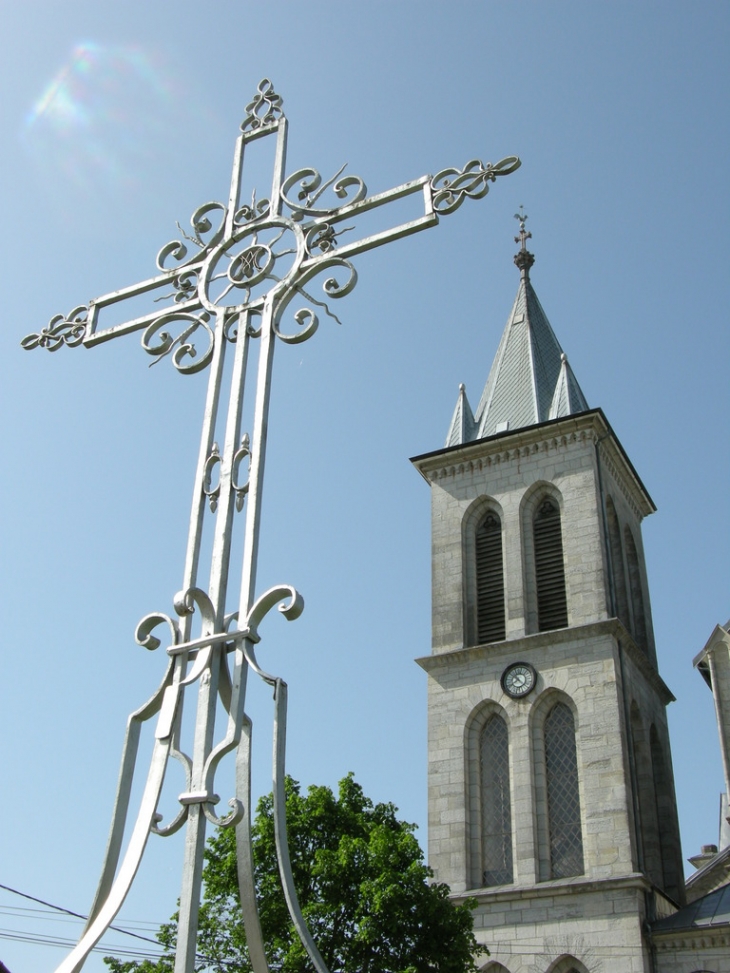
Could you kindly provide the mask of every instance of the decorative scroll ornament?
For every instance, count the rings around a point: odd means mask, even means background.
[[[431,189],[434,209],[441,214],[453,213],[458,208],[467,196],[476,199],[484,197],[489,192],[489,183],[495,181],[497,177],[514,172],[521,164],[519,157],[509,156],[494,165],[488,162],[486,166],[478,159],[470,160],[462,170],[451,168],[444,169],[431,179]]]
[[[199,261],[222,239],[225,226],[226,207],[221,203],[213,201],[202,205],[191,216],[190,222],[194,232],[194,237],[183,230],[179,223],[176,223],[184,239],[198,249],[190,252],[188,247],[182,240],[173,240],[161,248],[157,257],[157,267],[162,271],[174,270]],[[208,216],[217,212],[217,227]],[[176,262],[171,267],[171,261]]]
[[[82,343],[86,333],[88,318],[88,306],[78,306],[65,316],[60,314],[53,317],[46,328],[36,334],[31,334],[22,339],[21,346],[26,350],[31,350],[37,347],[44,348],[52,352],[56,351],[64,345],[75,347]]]
[[[282,99],[274,90],[272,82],[267,79],[263,79],[258,86],[257,92],[253,99],[245,108],[246,116],[241,124],[241,132],[255,131],[268,126],[283,117]]]
[[[142,346],[147,353],[159,360],[171,353],[174,367],[183,374],[192,374],[203,370],[210,362],[213,352],[214,335],[209,325],[210,316],[205,312],[198,315],[174,311],[162,315],[150,324],[142,338]],[[199,329],[206,337],[206,343],[201,355],[191,339]],[[181,333],[175,338],[165,329],[180,322],[183,326]]]
[[[270,209],[270,200],[265,198],[257,201],[255,189],[252,195],[251,204],[240,207],[236,212],[234,216],[234,225],[238,227],[250,222],[261,219],[269,215]]]
[[[323,183],[319,172],[311,168],[304,168],[294,173],[285,180],[281,188],[281,199],[292,212],[292,218],[300,222],[305,216],[319,216],[333,214],[337,209],[356,204],[366,197],[367,191],[364,181],[357,175],[341,176],[347,165],[343,165],[333,177]],[[323,207],[315,205],[330,186],[338,200],[343,201],[338,205]],[[295,201],[291,196],[292,189],[298,186]]]
[[[271,81],[263,79],[247,108],[235,149],[228,203],[208,202],[194,211],[188,230],[159,250],[156,276],[54,317],[43,331],[23,338],[23,349],[89,346],[140,331],[144,350],[156,361],[168,357],[183,375],[210,369],[195,481],[182,588],[174,600],[175,616],[151,613],[137,625],[136,642],[150,651],[160,648],[165,627],[169,633],[167,669],[155,694],[129,717],[110,836],[96,896],[81,939],[56,973],[77,973],[121,909],[139,867],[150,835],[169,836],[186,825],[186,853],[179,907],[174,973],[194,973],[206,823],[235,828],[238,880],[247,947],[253,973],[270,973],[258,910],[252,847],[251,764],[252,723],[245,711],[247,679],[252,671],[274,688],[274,829],[282,888],[291,919],[316,973],[329,973],[299,907],[288,850],[285,799],[286,681],[260,668],[255,651],[263,618],[276,607],[290,621],[302,612],[303,600],[292,586],[282,585],[258,595],[256,579],[274,351],[278,343],[299,344],[316,334],[322,313],[340,323],[327,303],[350,294],[358,281],[353,259],[361,253],[438,224],[440,216],[455,211],[467,196],[480,199],[497,177],[516,170],[520,161],[511,156],[492,166],[473,159],[462,169],[445,169],[434,177],[425,175],[369,197],[362,178],[344,174],[344,166],[326,181],[311,167],[286,175],[287,120]],[[263,137],[276,140],[270,197],[244,203],[241,190],[246,146]],[[363,215],[409,197],[420,206],[413,218],[360,237],[356,222]],[[149,769],[133,826],[127,827],[141,726],[156,717]],[[164,824],[158,808],[169,760],[181,763],[186,784],[175,815]],[[234,791],[228,815],[216,814],[215,778],[223,756],[236,751]],[[146,295],[155,309],[109,327],[99,325],[106,308]],[[233,612],[227,609],[234,527],[243,529],[240,596]],[[197,701],[191,757],[182,750],[184,695],[196,691]],[[247,399],[252,418],[249,432],[241,433]],[[209,577],[201,583],[201,561],[209,557]],[[224,390],[228,390],[228,415],[219,416]],[[215,514],[209,534],[203,534],[209,507]],[[312,295],[316,278],[325,299]],[[246,517],[235,518],[246,502]]]

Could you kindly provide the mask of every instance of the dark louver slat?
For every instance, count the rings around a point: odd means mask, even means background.
[[[541,632],[567,626],[567,607],[560,512],[556,504],[548,499],[541,504],[534,521],[534,542],[538,616],[538,628]]]
[[[503,640],[505,635],[504,590],[501,522],[495,514],[489,513],[476,531],[476,572],[478,631],[478,639],[479,643]]]

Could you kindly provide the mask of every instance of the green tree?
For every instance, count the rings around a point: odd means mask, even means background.
[[[475,957],[487,951],[473,937],[472,903],[452,906],[447,885],[428,882],[432,874],[426,865],[412,825],[398,820],[392,803],[372,804],[350,774],[339,783],[338,797],[327,787],[313,786],[302,796],[298,782],[287,778],[287,821],[292,869],[302,911],[330,973],[475,973]],[[199,917],[198,951],[202,958],[198,969],[226,973],[247,973],[251,970],[238,902],[235,839],[232,829],[221,829],[209,841],[206,849],[204,898]],[[271,968],[282,973],[312,973],[313,968],[291,924],[280,883],[275,848],[272,795],[260,799],[252,831],[256,880],[264,938]],[[111,957],[105,960],[112,973],[173,973],[175,925],[163,925],[158,938],[169,954],[157,962],[122,962]]]

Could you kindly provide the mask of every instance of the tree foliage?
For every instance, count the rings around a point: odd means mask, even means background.
[[[474,973],[474,957],[485,951],[473,938],[471,904],[451,905],[448,886],[429,882],[431,875],[414,834],[414,826],[398,820],[393,804],[372,804],[350,774],[340,782],[338,797],[328,787],[314,786],[303,796],[296,781],[287,778],[287,819],[292,869],[302,911],[330,973]],[[238,901],[235,836],[231,829],[221,829],[209,841],[205,852],[204,897],[199,916],[198,952],[202,960],[197,968],[222,973],[247,973],[251,970]],[[272,795],[260,799],[252,831],[256,882],[264,937],[271,969],[283,973],[312,973],[313,967],[291,925],[279,878],[274,835]],[[168,954],[158,962],[123,962],[109,957],[106,961],[112,973],[173,973],[175,927],[172,923],[162,927],[159,937]]]

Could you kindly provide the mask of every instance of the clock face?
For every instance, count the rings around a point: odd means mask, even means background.
[[[501,678],[501,684],[504,691],[510,696],[514,698],[521,698],[530,693],[535,686],[536,682],[536,673],[534,669],[530,664],[518,662],[510,665],[505,670]]]

